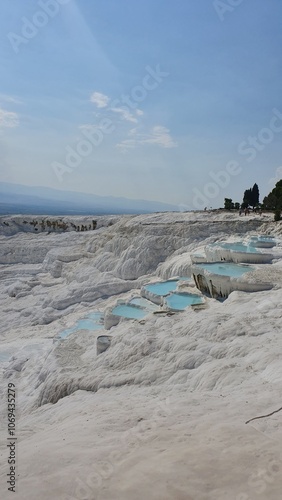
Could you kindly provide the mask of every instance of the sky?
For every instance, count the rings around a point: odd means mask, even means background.
[[[0,181],[102,195],[161,201],[178,205],[180,210],[223,206],[225,196],[241,202],[244,190],[257,182],[262,199],[282,176],[282,64],[281,0],[86,0],[2,0],[0,24]]]

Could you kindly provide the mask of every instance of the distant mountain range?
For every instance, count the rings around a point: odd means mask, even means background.
[[[118,197],[108,197],[76,192],[58,190],[50,188],[28,186],[3,182],[0,182],[0,214],[15,214],[54,215],[65,215],[72,214],[83,215],[94,214],[98,215],[105,214],[135,214],[170,211],[179,211],[178,207],[173,205],[158,202],[142,200],[136,200]]]

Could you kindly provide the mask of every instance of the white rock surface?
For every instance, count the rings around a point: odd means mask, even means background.
[[[273,284],[272,290],[255,293],[233,292],[224,303],[208,298],[206,310],[188,309],[172,316],[150,314],[145,321],[122,321],[110,330],[111,347],[97,357],[96,340],[104,330],[73,333],[62,342],[52,342],[56,335],[93,311],[103,311],[113,306],[117,300],[136,296],[142,285],[158,276],[164,278],[184,274],[191,268],[190,253],[205,245],[231,236],[238,237],[260,233],[282,235],[282,225],[253,215],[245,217],[221,213],[177,213],[118,218],[113,225],[102,227],[96,231],[55,234],[29,234],[18,232],[12,236],[1,235],[0,298],[1,315],[0,376],[1,411],[0,450],[1,457],[0,476],[1,500],[10,499],[12,494],[7,491],[7,417],[6,398],[8,382],[15,383],[17,393],[17,491],[13,497],[23,500],[144,500],[280,500],[282,487],[282,412],[245,424],[254,417],[268,414],[282,407],[282,356],[281,352],[282,270],[281,246],[275,249],[275,264],[262,266],[249,278],[255,282],[265,279]]]

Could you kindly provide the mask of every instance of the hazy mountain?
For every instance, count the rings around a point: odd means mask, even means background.
[[[107,214],[111,213],[115,214],[120,213],[145,213],[165,211],[177,211],[179,207],[172,205],[158,202],[142,200],[136,200],[119,197],[108,197],[76,192],[59,190],[49,188],[28,186],[3,182],[0,182],[0,213],[5,214],[21,213],[42,214],[66,214],[70,213],[85,214],[94,213],[99,214],[103,213]]]

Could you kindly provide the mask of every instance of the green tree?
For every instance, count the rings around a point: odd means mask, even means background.
[[[246,189],[248,190],[245,190],[243,198],[243,202],[242,206],[243,208],[247,208],[250,204],[251,206],[252,198],[251,189]]]
[[[263,203],[265,209],[270,210],[280,210],[281,212],[282,206],[282,180],[278,181],[272,191],[264,198]]]
[[[252,201],[251,205],[253,208],[259,205],[259,189],[257,184],[255,183],[252,189]]]
[[[245,190],[243,198],[242,208],[247,208],[248,206],[252,206],[253,208],[259,205],[259,189],[257,184],[255,183],[252,188]]]
[[[278,222],[279,221],[281,220],[281,211],[280,209],[276,209],[274,215],[274,221]]]
[[[225,198],[224,201],[224,209],[229,210],[234,209],[234,204],[232,200],[232,199]]]

